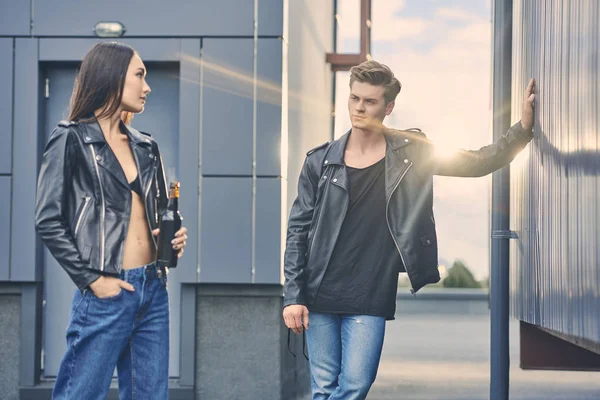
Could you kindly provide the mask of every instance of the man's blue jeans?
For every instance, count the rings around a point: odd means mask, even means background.
[[[121,279],[130,283],[135,289],[134,293],[124,290],[114,297],[99,299],[89,289],[82,293],[77,289],[73,300],[69,325],[66,332],[67,349],[60,366],[53,392],[53,399],[62,400],[98,400],[106,398],[115,367],[117,367],[120,399],[158,399],[163,400],[168,398],[169,332],[169,309],[166,276],[158,271],[153,263],[145,266],[121,271]]]
[[[354,400],[365,399],[376,377],[384,340],[385,328],[385,318],[376,316],[331,314],[311,312],[309,316],[309,328],[306,332],[312,386],[313,400]]]

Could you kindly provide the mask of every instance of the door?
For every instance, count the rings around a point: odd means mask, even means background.
[[[159,144],[168,179],[180,176],[177,157],[179,145],[179,63],[174,62],[146,63],[148,71],[147,80],[151,90],[144,113],[135,116],[131,125],[139,130],[152,134]],[[44,285],[42,351],[42,376],[46,378],[55,378],[65,349],[65,332],[69,319],[70,306],[76,287],[47,250],[45,248],[44,263]],[[45,103],[41,108],[44,114],[42,125],[46,142],[59,121],[68,117],[68,107],[77,67],[75,63],[47,63],[42,65],[42,98]],[[176,273],[170,273],[168,287],[170,300],[171,324],[170,353],[169,371],[171,377],[179,377],[180,282]]]

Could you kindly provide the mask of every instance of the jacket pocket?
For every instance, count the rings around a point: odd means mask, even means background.
[[[438,254],[436,234],[434,231],[429,233],[420,235],[419,234],[416,251],[418,255],[418,262],[421,270],[419,274],[422,276],[427,276],[436,273],[438,265]]]

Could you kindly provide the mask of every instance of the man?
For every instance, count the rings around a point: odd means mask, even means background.
[[[389,68],[375,61],[367,61],[351,69],[348,108],[353,128],[339,139],[308,151],[299,179],[297,197],[290,212],[284,265],[285,275],[283,317],[288,328],[299,334],[305,331],[310,362],[313,400],[345,400],[364,399],[376,377],[383,343],[386,320],[394,319],[398,274],[406,271],[413,293],[427,284],[439,282],[435,222],[432,210],[433,194],[433,175],[472,177],[484,176],[510,163],[532,138],[533,116],[533,79],[528,85],[522,111],[522,120],[513,126],[495,143],[475,151],[461,151],[449,158],[440,159],[435,157],[432,145],[419,130],[400,131],[387,129],[381,123],[392,111],[401,85]]]

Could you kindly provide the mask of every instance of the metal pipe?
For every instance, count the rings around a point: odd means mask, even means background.
[[[330,108],[331,122],[330,128],[331,130],[330,139],[332,142],[335,138],[335,113],[336,95],[337,85],[336,78],[337,74],[332,65],[331,76],[332,81],[331,90],[331,110]],[[333,45],[332,54],[337,54],[338,22],[337,18],[338,8],[338,0],[332,0],[333,6]]]
[[[491,270],[490,283],[491,305],[491,363],[490,400],[508,400],[509,396],[509,253],[509,235],[500,235],[494,234],[491,240]],[[512,0],[493,0],[492,12],[493,34],[493,84],[492,88],[493,130],[494,141],[509,129],[511,120],[511,82],[512,50]],[[493,173],[492,182],[492,232],[510,232],[509,222],[510,204],[510,166]]]
[[[360,62],[366,61],[370,57],[371,49],[371,17],[372,7],[371,0],[361,0],[360,23]]]

